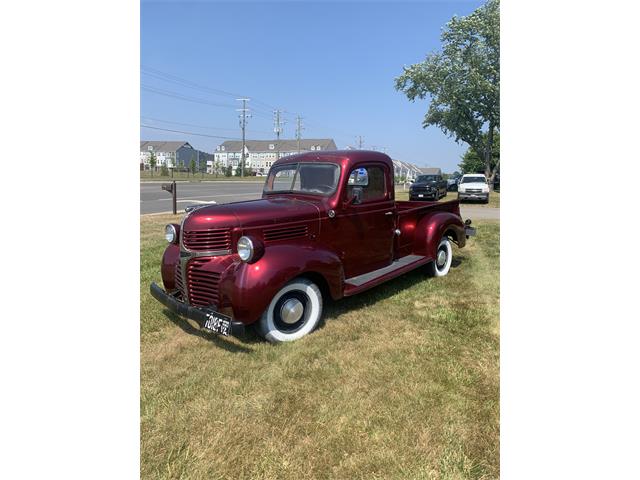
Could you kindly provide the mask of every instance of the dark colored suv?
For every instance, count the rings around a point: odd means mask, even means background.
[[[438,200],[447,195],[447,182],[441,175],[431,174],[424,175],[419,175],[410,187],[409,194],[409,199],[412,201],[425,200]]]

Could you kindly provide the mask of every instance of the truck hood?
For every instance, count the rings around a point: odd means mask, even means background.
[[[318,207],[312,203],[295,198],[272,197],[262,199],[217,205],[210,205],[196,209],[186,216],[183,223],[183,230],[188,231],[221,228],[248,228],[260,226],[269,226],[296,221],[315,220],[319,221],[320,211]]]
[[[419,187],[434,186],[438,185],[436,181],[430,181],[428,182],[417,182],[412,184],[411,187]]]
[[[487,184],[486,184],[482,182],[475,182],[471,183],[463,183],[459,184],[459,188],[462,189],[483,189],[488,188]]]

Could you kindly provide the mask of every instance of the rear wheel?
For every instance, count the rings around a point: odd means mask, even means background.
[[[318,287],[312,282],[304,278],[299,278],[293,280],[284,286],[274,297],[260,319],[257,323],[257,329],[259,334],[268,341],[272,343],[279,343],[297,340],[314,330],[320,322],[323,308],[322,295]]]
[[[437,249],[434,261],[427,265],[429,276],[440,277],[447,275],[450,269],[452,261],[452,248],[450,240],[446,237],[443,237],[440,242]]]

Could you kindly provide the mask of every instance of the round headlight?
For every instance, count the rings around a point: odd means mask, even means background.
[[[250,261],[253,256],[254,252],[254,246],[252,241],[249,237],[243,236],[238,241],[237,246],[237,250],[239,257],[240,255],[241,260],[246,262]]]
[[[165,228],[165,239],[170,243],[174,243],[176,242],[178,238],[177,231],[174,225],[172,224],[167,224]]]

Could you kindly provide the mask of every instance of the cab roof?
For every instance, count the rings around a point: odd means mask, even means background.
[[[381,152],[364,150],[336,150],[334,151],[307,152],[299,154],[291,155],[278,159],[273,165],[274,167],[279,165],[288,164],[299,162],[329,162],[339,164],[346,168],[359,163],[367,161],[375,161],[387,163],[393,172],[393,164],[391,158],[387,155]]]

